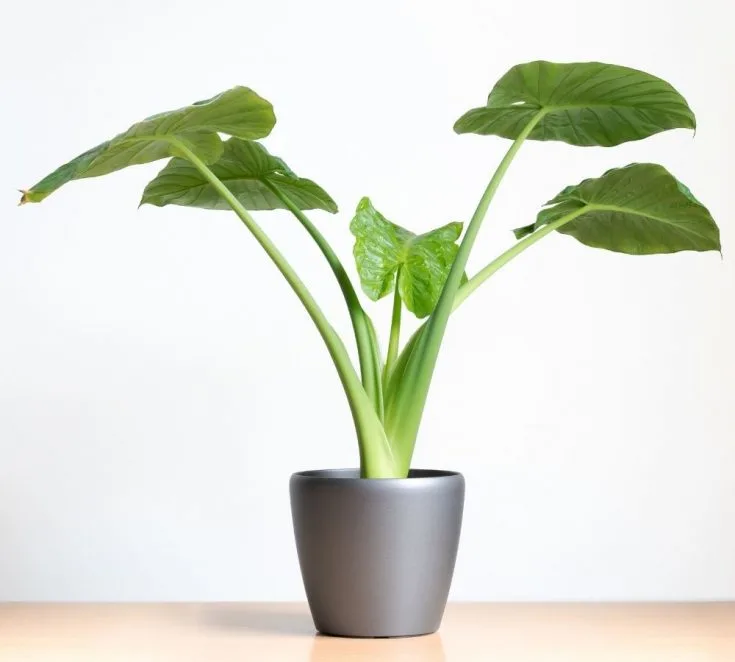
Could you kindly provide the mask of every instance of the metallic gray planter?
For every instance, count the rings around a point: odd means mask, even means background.
[[[441,622],[453,574],[461,527],[464,499],[464,478],[460,473],[413,469],[406,479],[360,479],[358,470],[326,470],[294,473],[290,481],[291,506],[297,549],[306,593],[316,629],[323,634],[353,637],[395,637],[428,634],[437,630]]]

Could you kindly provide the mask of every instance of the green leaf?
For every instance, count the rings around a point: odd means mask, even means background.
[[[529,225],[520,227],[513,230],[516,239],[519,240],[533,233],[536,229],[536,224],[534,223]]]
[[[584,180],[580,184],[566,188],[547,204],[550,205],[539,213],[535,225],[514,230],[518,238],[578,210],[584,210],[579,216],[558,228],[559,232],[570,235],[589,246],[635,255],[670,253],[687,250],[698,251],[721,250],[719,228],[707,209],[692,195],[690,191],[661,165],[643,163],[610,170],[598,178]]]
[[[428,316],[435,307],[458,250],[456,242],[462,231],[462,223],[453,222],[424,234],[417,235],[389,221],[376,210],[368,198],[363,198],[358,205],[356,214],[350,225],[350,230],[355,237],[354,254],[363,290],[369,298],[375,301],[391,293],[395,286],[397,273],[399,294],[407,308],[419,318]]]
[[[331,197],[313,181],[297,177],[280,158],[273,156],[259,143],[230,137],[224,144],[224,150],[220,159],[211,166],[211,170],[230,190],[245,208],[251,210],[267,210],[285,208],[284,204],[268,186],[275,185],[300,209],[322,209],[333,213],[337,212],[337,206]],[[230,210],[229,206],[213,187],[189,161],[181,158],[174,158],[166,166],[146,187],[141,202],[161,207],[170,204],[211,209]]]
[[[276,122],[271,104],[248,88],[235,87],[216,96],[183,108],[154,115],[132,126],[126,131],[76,157],[47,176],[29,190],[23,192],[21,203],[39,202],[68,182],[76,179],[100,176],[132,165],[146,163],[176,155],[177,144],[183,144],[206,163],[212,163],[220,157],[223,147],[218,132],[246,139],[262,138],[269,134]]]
[[[489,94],[486,106],[470,110],[457,121],[454,128],[457,133],[474,133],[516,139],[533,118],[540,114],[540,119],[529,135],[531,140],[555,140],[581,146],[611,146],[648,137],[659,132],[676,128],[695,129],[695,118],[685,99],[667,82],[650,74],[626,67],[595,62],[583,63],[556,63],[537,61],[514,66],[498,82]]]

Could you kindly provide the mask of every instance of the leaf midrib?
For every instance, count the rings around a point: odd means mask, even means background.
[[[186,130],[179,133],[157,134],[153,133],[140,136],[117,137],[113,138],[107,142],[106,149],[114,145],[120,145],[125,146],[130,143],[151,143],[159,140],[174,145],[181,145],[181,138],[186,136]],[[84,172],[91,171],[98,161],[105,162],[106,151],[103,151],[92,160],[85,169]],[[119,139],[119,142],[114,142]]]
[[[237,175],[235,176],[219,176],[218,178],[224,183],[228,183],[240,181],[258,181],[264,184],[268,184],[269,178],[266,176],[261,175],[257,176]],[[203,182],[195,185],[186,187],[186,191],[193,191],[211,186],[210,182],[204,181]],[[292,184],[299,180],[295,179],[285,182],[279,182],[279,185],[284,184]],[[176,173],[169,173],[168,176],[176,176]]]
[[[542,105],[531,103],[527,104],[513,104],[501,106],[485,106],[477,108],[477,110],[524,110],[542,113],[541,119],[548,114],[556,111],[575,110],[589,108],[638,108],[639,106],[635,104],[615,103],[588,103],[553,105]],[[674,111],[668,110],[667,112],[689,116],[686,112],[675,110]],[[646,110],[657,110],[653,107],[646,107]]]
[[[668,219],[657,216],[629,208],[622,207],[614,205],[605,205],[590,203],[585,203],[586,211],[582,212],[581,216],[590,211],[608,211],[638,216],[659,222],[673,227],[703,239],[710,239],[710,237],[699,233],[684,225],[678,224]]]

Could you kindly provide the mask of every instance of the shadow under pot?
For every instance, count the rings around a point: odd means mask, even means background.
[[[465,487],[463,475],[455,472],[432,470],[412,470],[406,479],[361,479],[357,469],[306,471],[293,474],[290,480],[291,507],[297,550],[307,598],[316,629],[323,634],[350,637],[397,637],[430,634],[440,627],[453,575],[462,522]]]

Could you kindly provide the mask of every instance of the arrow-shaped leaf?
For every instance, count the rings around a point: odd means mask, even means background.
[[[424,234],[417,235],[389,221],[376,210],[368,198],[363,198],[358,205],[356,214],[351,223],[350,230],[355,237],[354,254],[363,290],[374,302],[394,291],[397,273],[399,294],[408,309],[420,318],[427,317],[435,307],[458,250],[456,242],[462,231],[462,223],[453,222]]]
[[[80,155],[51,173],[23,194],[21,203],[39,202],[68,182],[76,179],[99,176],[133,165],[147,163],[177,154],[177,145],[183,145],[208,164],[216,161],[222,153],[222,143],[218,132],[246,139],[262,138],[269,134],[276,122],[271,104],[248,88],[235,87],[207,100],[198,102],[183,108],[154,115],[132,126],[126,131]]]
[[[468,111],[455,124],[456,133],[474,133],[516,139],[536,115],[542,115],[528,137],[533,140],[555,140],[582,146],[612,146],[629,141],[642,139],[662,131],[677,128],[695,128],[695,118],[685,99],[667,82],[650,74],[626,67],[595,62],[581,63],[558,63],[536,61],[514,66],[498,82],[489,94],[486,106]]]
[[[560,226],[557,231],[572,236],[589,246],[635,255],[670,253],[687,250],[696,251],[720,250],[720,235],[718,227],[708,210],[692,194],[689,190],[661,165],[643,163],[610,170],[598,178],[584,180],[579,185],[566,187],[539,213],[535,224],[515,230],[516,237],[520,238],[573,212],[581,212],[573,220]]]
[[[229,189],[248,210],[267,210],[285,208],[284,204],[268,185],[274,185],[300,209],[321,209],[334,213],[338,210],[333,200],[324,190],[311,180],[297,177],[284,161],[272,155],[260,143],[236,138],[231,138],[225,142],[222,157],[209,168]],[[146,187],[141,202],[158,206],[163,206],[171,204],[209,209],[231,209],[212,186],[188,160],[174,157],[159,174]]]

